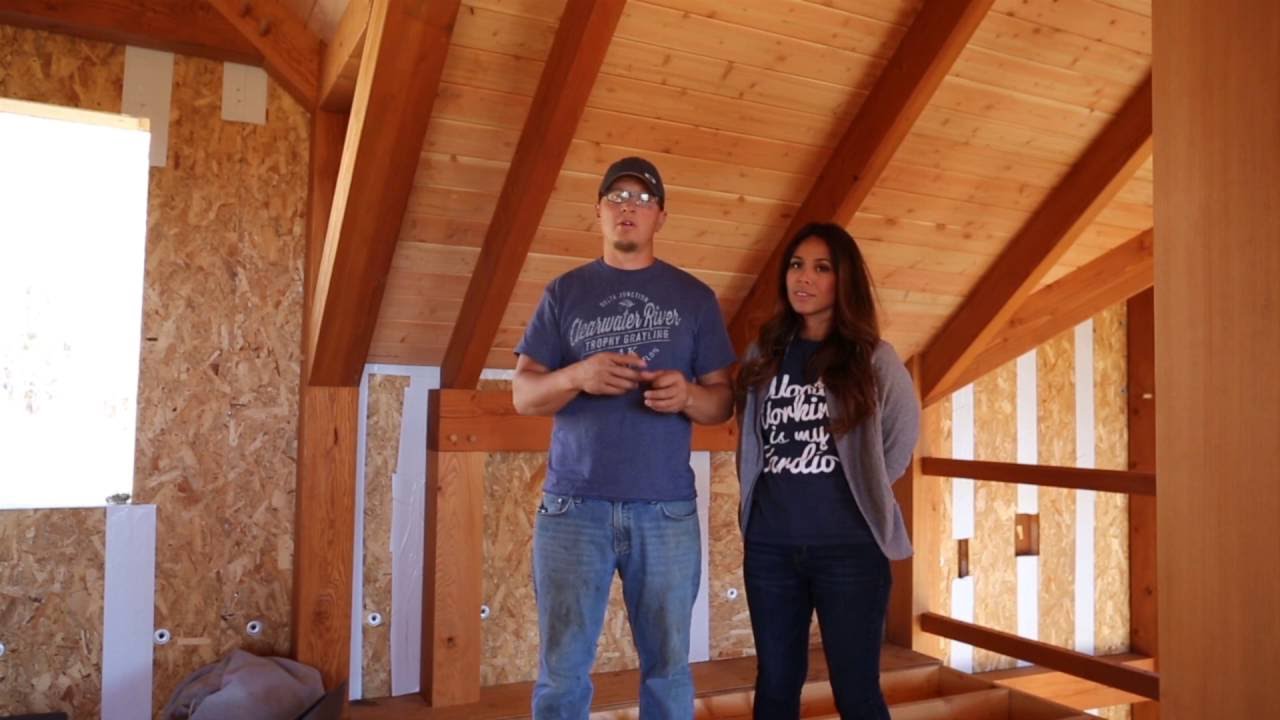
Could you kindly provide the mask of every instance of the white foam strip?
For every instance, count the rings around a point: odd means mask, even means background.
[[[268,101],[268,85],[266,72],[262,68],[224,61],[221,112],[222,119],[228,121],[265,125]]]
[[[102,662],[102,700],[101,717],[105,720],[145,720],[150,717],[152,706],[152,685],[155,584],[156,511],[155,505],[123,505],[106,507],[105,568]]]
[[[709,451],[693,451],[691,455],[690,464],[694,472],[701,539],[701,567],[699,591],[693,607],[689,658],[690,662],[698,662],[710,659],[709,568],[709,519],[711,487],[711,460]]]
[[[405,395],[396,472],[393,477],[391,547],[392,561],[391,670],[392,695],[416,693],[420,686],[422,604],[423,596],[423,564],[427,468],[427,427],[429,390],[440,388],[439,367],[397,366],[408,370],[411,381]],[[382,373],[385,366],[376,366]]]
[[[128,115],[148,118],[151,137],[150,154],[150,165],[154,167],[166,166],[174,60],[173,53],[126,46],[121,113]]]
[[[1039,609],[1039,556],[1018,556],[1016,560],[1017,586],[1017,631],[1020,636],[1030,639],[1038,639]],[[1018,661],[1019,667],[1031,664],[1024,661]]]
[[[956,459],[974,460],[974,404],[973,385],[969,384],[954,393],[952,397],[952,457]],[[953,520],[952,536],[955,540],[973,538],[975,522],[974,515],[974,480],[962,478],[952,478]]]
[[[367,367],[358,386],[357,453],[355,475],[351,618],[348,691],[349,699],[361,699],[363,695],[363,581],[365,485],[365,473],[367,449],[367,413],[369,372]]]
[[[1038,432],[1037,359],[1034,349],[1018,357],[1016,365],[1016,421],[1017,463],[1036,464],[1038,460]],[[1019,484],[1017,488],[1017,512],[1021,514],[1037,514],[1039,488],[1033,485]]]
[[[952,580],[950,617],[967,622],[973,622],[974,614],[974,577],[971,575],[964,578],[956,578]],[[973,671],[973,649],[971,645],[952,640],[950,644],[950,667],[969,674]]]
[[[1095,554],[1096,491],[1081,490],[1076,492],[1075,650],[1093,655],[1095,647]],[[1083,468],[1096,468],[1096,436],[1094,382],[1093,320],[1088,320],[1075,327],[1075,365],[1077,466]]]

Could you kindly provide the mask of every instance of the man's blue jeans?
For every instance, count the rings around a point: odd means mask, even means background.
[[[621,576],[625,603],[640,661],[641,679],[639,702],[639,720],[689,720],[693,713],[693,684],[688,662],[691,615],[700,580],[701,546],[696,501],[640,502],[613,502],[546,494],[536,516],[534,535],[534,581],[538,610],[540,639],[540,666],[532,701],[533,720],[587,720],[593,691],[590,678],[614,572]]]

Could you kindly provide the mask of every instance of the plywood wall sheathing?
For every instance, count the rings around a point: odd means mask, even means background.
[[[945,614],[950,612],[952,580],[958,576],[958,560],[955,541],[952,536],[953,518],[953,495],[950,478],[927,477],[929,481],[941,483],[942,488],[938,495],[940,502],[937,519],[942,530],[934,534],[941,547],[935,552],[941,561],[934,575],[934,585],[931,596],[937,598],[938,605],[933,611]],[[917,450],[920,455],[951,458],[953,443],[952,432],[953,412],[951,395],[923,409],[921,439],[929,444],[922,444]],[[950,639],[929,635],[932,645],[918,650],[944,661],[950,656]]]
[[[742,570],[743,545],[738,523],[740,490],[736,467],[736,453],[728,452],[711,453],[711,487],[709,533],[709,549],[710,657],[714,660],[755,654]]]
[[[1050,644],[1073,648],[1075,639],[1074,611],[1076,512],[1074,491],[1042,486],[1039,490],[1040,538],[1039,640]],[[1039,464],[1074,466],[1076,462],[1074,351],[1074,331],[1070,329],[1037,348],[1038,460]]]
[[[1008,632],[1017,632],[1017,579],[1014,540],[1015,517],[1017,509],[1017,486],[1009,483],[975,481],[975,535],[970,544],[970,569],[975,578],[974,620],[977,624]],[[975,460],[983,461],[1012,462],[1017,461],[1016,412],[1016,362],[1009,362],[974,383]],[[1012,659],[975,647],[973,665],[974,672],[1010,668],[1015,664]]]
[[[6,649],[0,660],[0,715],[62,711],[76,718],[98,717],[101,708],[105,534],[105,513],[104,509],[0,510],[0,641]]]
[[[156,649],[154,699],[158,709],[181,677],[235,647],[287,655],[292,556],[303,215],[307,182],[308,115],[274,85],[270,85],[267,126],[227,123],[220,120],[221,64],[179,56],[175,60],[168,167],[151,170],[134,501],[157,504],[156,624],[172,631],[175,640]],[[0,96],[119,112],[124,48],[0,26]],[[265,622],[260,638],[249,637],[244,629],[253,618]]]
[[[370,375],[368,379],[366,434],[363,556],[363,607],[357,609],[363,621],[362,684],[364,698],[391,696],[392,553],[391,546],[393,475],[397,470],[405,394],[411,378],[397,375]],[[366,622],[369,613],[381,614],[382,623],[375,627]]]

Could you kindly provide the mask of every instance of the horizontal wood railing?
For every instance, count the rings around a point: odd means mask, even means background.
[[[1057,466],[965,460],[931,457],[923,457],[921,461],[921,471],[926,475],[941,477],[958,477],[1001,482],[1140,495],[1156,496],[1156,478],[1154,473],[1092,469]]]
[[[429,406],[429,449],[442,452],[545,452],[550,448],[552,417],[519,415],[515,410],[511,392],[502,390],[493,391],[445,389],[431,391]],[[737,449],[738,429],[735,419],[719,425],[709,426],[693,424],[692,449],[696,451],[733,451]]]
[[[920,616],[920,627],[926,632],[1062,672],[1152,700],[1159,700],[1159,674],[1000,631],[932,613],[925,613]]]

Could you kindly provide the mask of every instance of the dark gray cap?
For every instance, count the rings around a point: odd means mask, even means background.
[[[647,185],[650,191],[658,197],[660,207],[665,207],[665,191],[661,177],[656,167],[646,159],[634,156],[622,158],[610,165],[604,175],[598,191],[598,200],[608,192],[611,185],[620,177],[629,176],[634,177]]]

